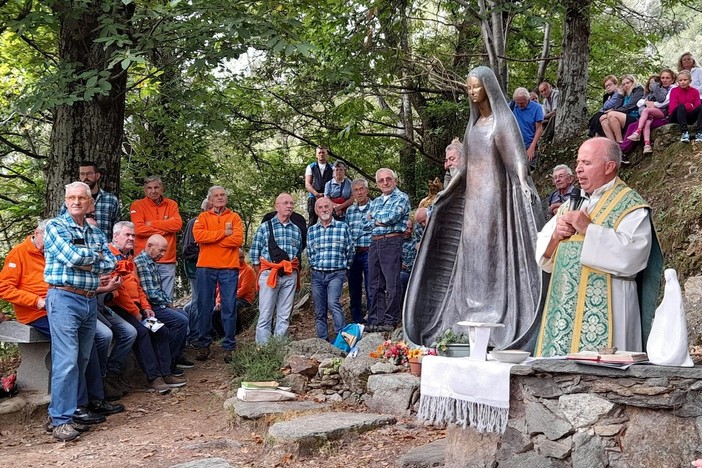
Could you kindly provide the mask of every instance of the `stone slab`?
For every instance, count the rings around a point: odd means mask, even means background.
[[[395,416],[369,413],[356,413],[336,412],[303,416],[287,421],[275,423],[268,429],[268,435],[277,442],[284,443],[296,443],[307,444],[338,439],[351,432],[363,432],[387,425],[396,424]]]
[[[204,458],[202,459],[192,460],[192,461],[171,466],[171,468],[229,468],[232,466],[225,459],[219,458]]]
[[[7,320],[0,323],[0,342],[17,343],[48,343],[50,340],[43,334],[33,327],[13,320]]]
[[[247,419],[258,419],[268,415],[319,410],[326,408],[327,405],[317,403],[310,401],[293,401],[271,402],[248,402],[242,401],[235,397],[225,400],[224,409],[233,409],[238,416]]]
[[[423,468],[444,467],[445,455],[446,439],[439,439],[428,444],[413,448],[399,458],[399,464],[401,468]]]
[[[702,366],[697,366],[690,368],[667,366],[660,366],[644,364],[633,365],[626,370],[611,369],[609,368],[578,364],[572,361],[560,360],[537,360],[532,363],[533,370],[537,372],[558,373],[566,373],[612,377],[619,379],[624,377],[633,378],[659,378],[663,377],[668,378],[673,377],[686,378],[702,380]],[[521,366],[514,366],[513,369]]]

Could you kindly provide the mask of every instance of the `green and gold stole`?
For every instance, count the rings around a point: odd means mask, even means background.
[[[584,238],[583,234],[576,234],[568,239],[560,242],[554,254],[554,265],[535,353],[536,356],[558,356],[586,349],[597,349],[604,346],[612,346],[612,302],[611,275],[580,264],[580,257]],[[621,179],[617,178],[613,187],[604,193],[590,214],[591,221],[606,228],[616,228],[626,215],[636,209],[648,206],[638,193],[627,186]]]

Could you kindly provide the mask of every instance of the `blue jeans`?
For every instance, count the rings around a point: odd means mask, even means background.
[[[231,269],[197,268],[196,285],[198,292],[197,308],[199,313],[199,320],[197,338],[194,343],[197,348],[209,347],[212,342],[212,310],[214,309],[216,286],[219,282],[220,290],[222,323],[224,331],[224,338],[222,342],[223,350],[229,352],[236,348],[236,325],[237,319],[236,306],[239,269]]]
[[[289,322],[293,307],[298,272],[296,271],[289,275],[278,275],[277,284],[275,288],[270,287],[266,284],[271,270],[266,270],[261,272],[259,279],[259,317],[256,329],[256,343],[259,345],[265,345],[269,340],[272,334],[272,323],[274,312],[276,315],[275,336],[287,336],[288,332]]]
[[[348,285],[350,300],[350,310],[352,319],[354,323],[365,323],[364,316],[362,309],[362,294],[364,287],[366,292],[367,307],[367,311],[370,311],[371,303],[370,281],[368,261],[368,251],[363,252],[356,252],[350,269],[347,274],[348,280]]]
[[[200,316],[199,311],[197,307],[198,295],[195,278],[188,278],[191,292],[191,300],[183,307],[184,313],[189,317],[189,323],[188,332],[186,340],[188,342],[194,342],[197,338],[197,333]]]
[[[78,387],[80,376],[85,373],[94,343],[97,312],[97,298],[89,298],[67,291],[51,288],[48,292],[46,300],[47,314],[51,331],[51,349],[52,365],[51,388],[51,401],[49,407],[49,414],[55,426],[72,422],[72,417],[78,406]]]
[[[369,251],[369,265],[372,300],[371,309],[368,314],[368,323],[374,325],[387,325],[394,326],[401,321],[400,313],[402,288],[400,278],[403,236],[395,236],[372,241]]]
[[[159,321],[163,322],[168,329],[169,337],[170,352],[172,361],[171,366],[175,365],[176,360],[182,356],[185,345],[185,341],[188,324],[188,319],[184,313],[180,310],[169,308],[165,306],[156,306],[152,308]]]
[[[104,312],[101,317],[110,324],[113,335],[113,342],[112,350],[107,359],[103,376],[120,374],[122,370],[122,366],[133,346],[137,337],[137,331],[132,325],[128,323],[115,312],[107,307],[105,307]]]
[[[95,344],[98,360],[100,364],[100,375],[104,377],[106,373],[107,362],[110,346],[113,339],[113,334],[110,327],[102,322],[99,318],[100,314],[99,313],[96,322]]]
[[[327,311],[331,311],[334,330],[334,337],[345,325],[345,320],[343,311],[340,302],[345,276],[345,270],[340,270],[328,272],[323,271],[311,270],[311,289],[316,313],[315,324],[317,337],[329,341]]]
[[[157,267],[161,278],[161,287],[163,291],[167,293],[172,301],[175,282],[176,270],[176,263],[157,263]]]

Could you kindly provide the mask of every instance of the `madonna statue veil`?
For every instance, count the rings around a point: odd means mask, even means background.
[[[528,162],[520,131],[492,70],[486,67],[478,67],[469,74],[469,83],[481,84],[485,93],[471,94],[470,117],[464,137],[464,157],[458,174],[437,198],[419,249],[407,290],[403,311],[405,338],[412,343],[428,346],[446,330],[463,331],[455,324],[460,321],[503,323],[505,328],[493,328],[490,345],[498,349],[519,348],[532,351],[539,327],[544,277],[535,260],[536,236],[544,221],[536,190],[528,173]]]

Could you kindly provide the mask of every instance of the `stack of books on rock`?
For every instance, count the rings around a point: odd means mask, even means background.
[[[626,351],[617,351],[611,354],[605,354],[594,351],[580,351],[582,352],[568,354],[566,357],[567,360],[581,361],[585,363],[594,363],[609,364],[626,365],[644,362],[648,360],[647,354],[644,352]]]

